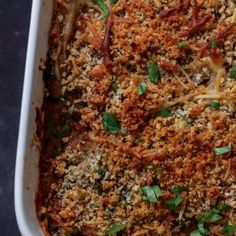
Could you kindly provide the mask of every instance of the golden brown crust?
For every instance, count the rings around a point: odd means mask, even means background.
[[[213,1],[119,0],[114,5],[109,1],[105,1],[110,12],[108,19],[104,21],[101,9],[93,2],[57,0],[55,5],[54,16],[49,38],[50,45],[49,60],[45,74],[46,89],[43,110],[45,117],[39,121],[39,135],[43,145],[40,163],[40,181],[37,205],[37,212],[44,229],[52,236],[71,235],[104,235],[110,227],[117,224],[125,226],[120,235],[187,235],[198,227],[196,223],[204,213],[221,204],[226,204],[231,207],[222,214],[223,220],[206,226],[211,235],[221,235],[224,224],[236,224],[236,186],[235,182],[236,162],[236,112],[235,79],[230,78],[229,71],[236,62],[235,49],[235,3],[229,0]],[[144,200],[140,192],[143,186],[160,186],[162,194],[154,204]],[[167,203],[175,197],[173,186],[182,186],[189,190],[178,193],[181,200],[173,211]],[[110,113],[115,117],[117,130],[110,132],[104,124],[104,114]],[[160,75],[157,81],[150,80],[148,64],[151,60],[158,67]],[[217,153],[217,149],[222,147],[229,150],[222,154]],[[144,83],[145,88],[139,87]]]

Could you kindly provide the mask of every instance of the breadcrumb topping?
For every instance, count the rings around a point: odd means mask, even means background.
[[[60,236],[75,235],[95,236],[114,235],[190,235],[222,235],[227,226],[236,224],[236,50],[236,2],[229,0],[186,0],[182,1],[170,0],[133,0],[103,1],[55,0],[55,8],[49,38],[49,54],[45,74],[45,101],[41,112],[46,119],[40,123],[42,147],[40,165],[40,182],[37,197],[37,215],[46,235]],[[221,205],[227,205],[227,211],[214,210],[219,219],[213,221],[207,220],[205,215]]]

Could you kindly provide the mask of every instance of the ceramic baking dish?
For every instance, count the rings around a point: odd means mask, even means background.
[[[35,120],[36,116],[36,109],[41,107],[43,100],[43,88],[44,86],[42,78],[43,74],[40,68],[45,60],[48,48],[48,34],[51,22],[53,7],[53,1],[43,0],[33,0],[31,19],[29,38],[28,44],[23,94],[19,132],[15,176],[15,210],[18,224],[22,235],[25,236],[43,236],[42,230],[41,230],[36,216],[35,201],[35,197],[37,189],[38,181],[39,142],[37,142],[36,131],[36,124]]]

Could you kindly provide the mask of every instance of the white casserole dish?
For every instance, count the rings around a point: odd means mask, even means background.
[[[44,84],[42,78],[43,74],[39,67],[42,63],[42,60],[45,61],[48,48],[48,34],[51,23],[53,7],[53,0],[33,0],[29,38],[25,71],[23,95],[19,132],[17,154],[15,176],[15,211],[18,224],[22,235],[25,236],[43,236],[42,230],[41,230],[36,216],[35,199],[38,182],[38,171],[39,151],[36,134],[36,124],[35,120],[36,116],[36,107],[41,108],[43,101],[43,90]]]

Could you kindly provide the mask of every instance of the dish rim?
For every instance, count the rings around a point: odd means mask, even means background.
[[[30,229],[29,223],[27,220],[27,213],[24,207],[24,197],[25,193],[24,180],[24,168],[27,149],[27,142],[29,126],[28,125],[30,114],[30,110],[32,99],[33,76],[34,72],[36,59],[36,53],[38,33],[40,20],[40,16],[42,0],[33,0],[32,2],[29,32],[27,48],[25,67],[23,88],[23,92],[21,104],[21,109],[19,126],[17,147],[16,158],[15,172],[14,187],[14,195],[15,213],[18,226],[21,234],[25,236],[32,235],[32,231]]]

